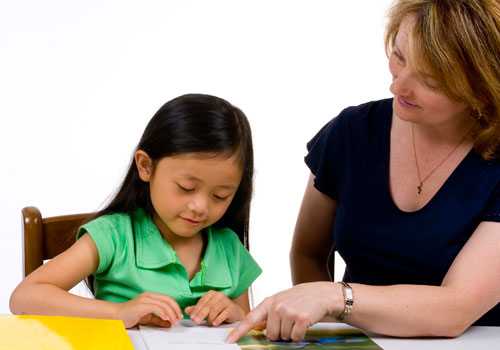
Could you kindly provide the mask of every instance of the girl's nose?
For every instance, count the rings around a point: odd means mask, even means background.
[[[188,209],[193,212],[196,216],[197,217],[204,217],[208,211],[208,204],[206,198],[203,197],[205,196],[196,196],[192,198],[192,199],[188,204]]]

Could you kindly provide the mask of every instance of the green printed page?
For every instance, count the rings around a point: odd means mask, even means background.
[[[310,350],[317,349],[325,350],[336,349],[377,350],[383,350],[379,346],[360,330],[355,328],[321,328],[320,326],[307,331],[305,339],[301,342],[281,341],[269,341],[261,331],[252,331],[246,336],[240,339],[238,344],[242,350],[270,349],[274,350],[305,349]]]

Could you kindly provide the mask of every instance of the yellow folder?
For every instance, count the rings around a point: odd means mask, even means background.
[[[31,315],[9,316],[0,316],[0,350],[81,350],[134,350],[133,346],[124,327],[123,321],[118,320],[110,320],[83,318],[55,316],[37,316]]]

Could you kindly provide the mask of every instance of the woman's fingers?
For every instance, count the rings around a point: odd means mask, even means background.
[[[226,342],[230,343],[234,343],[247,333],[257,325],[260,325],[268,319],[268,312],[271,301],[272,302],[270,298],[267,298],[261,303],[253,310],[240,322],[238,326],[231,331],[226,340]]]
[[[280,313],[281,312],[279,304],[277,307],[274,303],[272,306],[271,304],[271,312],[269,312],[267,319],[266,335],[269,339],[273,340],[277,340],[280,339],[281,326],[282,316]]]
[[[294,326],[294,321],[290,318],[285,317],[281,319],[281,325],[279,337],[284,340],[290,340],[291,338],[292,329]]]
[[[293,324],[293,327],[290,334],[290,339],[294,341],[299,341],[303,339],[304,339],[306,331],[309,326],[309,322],[307,322],[307,320],[299,318],[300,319],[296,320]]]

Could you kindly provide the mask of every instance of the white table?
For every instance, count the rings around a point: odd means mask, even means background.
[[[500,327],[472,327],[459,337],[451,339],[421,338],[393,338],[373,335],[369,337],[385,350],[467,350],[484,349],[493,350],[500,349]],[[139,330],[132,329],[127,331],[133,343],[136,350],[148,350],[142,338]],[[344,324],[331,324],[332,328],[343,327],[350,327]],[[199,348],[202,349],[202,344]]]

